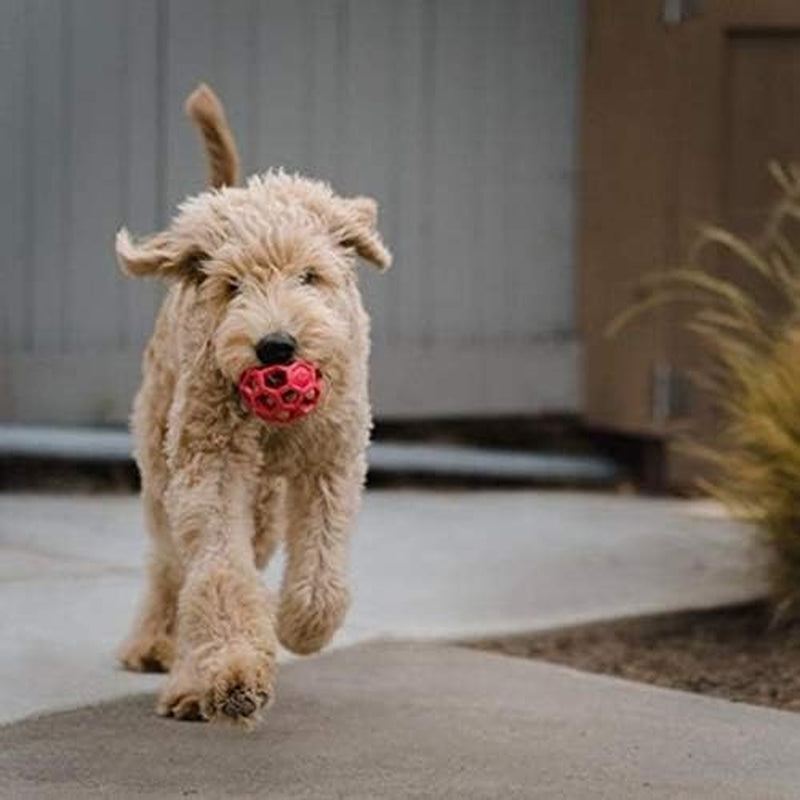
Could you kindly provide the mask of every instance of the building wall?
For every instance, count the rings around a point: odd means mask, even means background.
[[[162,293],[159,285],[121,278],[113,258],[113,234],[122,223],[140,235],[164,225],[178,200],[203,188],[205,169],[196,134],[181,113],[183,98],[200,79],[212,83],[226,103],[248,173],[276,164],[330,180],[341,193],[369,193],[381,203],[383,232],[397,259],[386,277],[363,270],[363,287],[374,322],[373,393],[378,414],[396,416],[577,410],[579,394],[574,301],[574,186],[581,28],[580,0],[68,0],[5,0],[0,6],[0,183],[5,188],[0,257],[0,420],[92,423],[124,420],[138,377],[138,361]]]

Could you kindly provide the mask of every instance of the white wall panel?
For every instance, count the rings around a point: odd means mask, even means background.
[[[138,354],[147,338],[162,291],[156,284],[122,279],[112,256],[113,233],[123,223],[140,235],[164,224],[181,197],[203,189],[205,169],[196,135],[182,114],[183,99],[200,79],[213,84],[226,102],[247,172],[279,165],[328,179],[343,193],[369,193],[381,203],[383,229],[397,261],[386,277],[364,270],[363,286],[374,327],[373,389],[378,413],[395,416],[577,410],[578,347],[575,339],[573,198],[581,31],[580,0],[136,0],[6,0],[0,8],[0,184],[8,188],[1,218],[3,288],[0,300],[0,419],[95,423],[125,419],[138,375]],[[62,388],[49,394],[43,387],[51,381]]]

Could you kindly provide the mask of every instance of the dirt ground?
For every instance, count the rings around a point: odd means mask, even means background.
[[[769,609],[761,603],[726,609],[676,614],[584,626],[541,634],[482,640],[468,645],[514,656],[539,659],[566,665],[579,669],[744,702],[800,712],[800,622],[773,626]]]

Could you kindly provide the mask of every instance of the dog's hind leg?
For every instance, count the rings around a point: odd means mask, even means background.
[[[146,523],[151,542],[151,551],[147,574],[147,584],[142,604],[130,635],[119,650],[119,659],[125,668],[136,671],[168,671],[174,659],[174,633],[178,595],[182,580],[182,569],[171,538],[163,497],[167,481],[167,468],[163,445],[166,419],[172,394],[171,381],[166,373],[151,365],[135,403],[133,424],[137,447],[136,455],[142,479],[142,494]]]
[[[152,541],[152,547],[147,572],[147,586],[141,607],[131,633],[119,650],[119,659],[125,668],[136,671],[168,671],[174,659],[174,635],[177,600],[181,582],[181,567],[169,540],[168,524],[161,499],[144,490],[143,498],[148,527]]]

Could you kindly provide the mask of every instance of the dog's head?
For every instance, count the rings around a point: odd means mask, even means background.
[[[208,329],[205,333],[219,370],[234,384],[248,367],[306,359],[321,368],[327,384],[335,386],[344,376],[356,348],[362,347],[365,318],[358,291],[355,266],[358,257],[380,268],[388,268],[391,258],[377,231],[377,205],[372,199],[338,197],[326,184],[277,171],[250,179],[244,188],[224,186],[235,170],[235,164],[227,171],[212,162],[212,183],[220,187],[184,202],[169,228],[135,243],[123,228],[117,236],[116,250],[122,268],[131,275],[153,275],[192,283]]]

